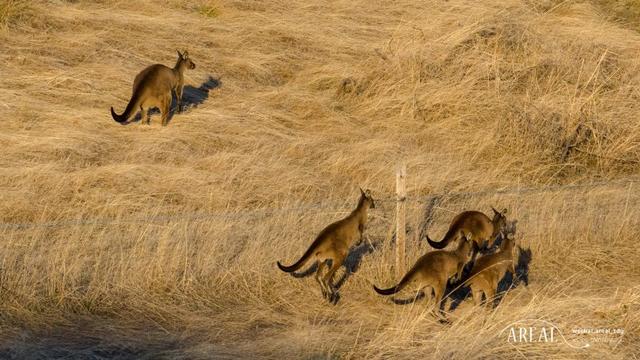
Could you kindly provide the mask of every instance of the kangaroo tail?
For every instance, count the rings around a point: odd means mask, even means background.
[[[392,287],[385,289],[381,289],[374,285],[373,287],[376,292],[381,295],[391,295],[397,293],[403,289],[409,282],[413,277],[414,271],[412,268],[408,273],[405,274],[398,284]]]
[[[111,114],[114,120],[119,123],[123,123],[127,121],[131,116],[138,106],[138,98],[139,98],[135,92],[134,92],[124,112],[120,115],[116,114],[112,106],[111,109]]]
[[[381,289],[374,285],[373,287],[376,292],[381,295],[391,295],[396,293],[400,291],[397,285],[387,289]]]
[[[297,262],[290,266],[286,266],[281,264],[279,260],[277,263],[278,268],[284,272],[290,273],[295,271],[302,267],[309,259],[313,253],[315,247],[313,243]]]
[[[441,241],[438,242],[431,240],[427,234],[427,241],[429,245],[436,249],[441,249],[445,248],[454,236],[456,232],[456,230],[452,228],[450,228]]]

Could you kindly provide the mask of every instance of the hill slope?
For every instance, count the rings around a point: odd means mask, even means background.
[[[627,357],[638,352],[640,315],[637,178],[639,161],[640,34],[615,22],[592,3],[549,1],[330,1],[53,1],[31,2],[11,0],[0,3],[0,115],[2,119],[0,170],[1,350],[12,357],[91,356],[198,358],[223,357],[475,357]],[[429,236],[440,237],[454,214],[464,209],[508,208],[511,218],[518,219],[519,245],[532,251],[529,287],[516,286],[495,311],[480,310],[469,299],[451,313],[452,325],[442,325],[432,318],[427,300],[400,307],[374,294],[370,286],[393,283],[394,170],[401,160],[408,165],[408,264],[430,249],[419,239],[426,208],[434,204]],[[275,261],[293,262],[326,224],[344,215],[355,204],[358,186],[371,188],[379,205],[370,217],[369,238],[378,248],[364,254],[358,270],[344,282],[338,306],[325,304],[313,278],[294,279],[276,270]],[[157,114],[149,127],[135,122],[124,127],[111,120],[108,109],[124,110],[135,74],[152,63],[174,64],[176,49],[188,49],[198,68],[186,73],[189,109],[161,128]],[[578,350],[562,342],[511,344],[500,330],[523,319],[542,319],[558,326],[572,344],[591,341],[589,350]],[[626,332],[620,343],[599,342],[570,334],[580,328],[621,328]],[[595,181],[602,185],[590,187],[563,187]]]

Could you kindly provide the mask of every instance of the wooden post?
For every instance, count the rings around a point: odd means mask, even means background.
[[[406,232],[405,228],[406,216],[406,191],[405,187],[406,173],[406,164],[402,163],[398,167],[396,174],[396,184],[397,204],[396,219],[397,223],[396,230],[396,271],[398,278],[404,275],[405,269],[405,244]]]

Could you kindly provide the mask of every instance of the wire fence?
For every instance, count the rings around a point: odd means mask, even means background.
[[[200,221],[218,219],[261,218],[274,215],[327,210],[343,212],[350,211],[349,205],[342,201],[335,202],[310,203],[288,208],[273,208],[241,209],[219,212],[195,212],[176,215],[161,215],[132,218],[108,218],[74,219],[45,222],[0,223],[0,230],[18,230],[34,228],[55,228],[81,226],[103,226],[133,224],[160,224],[175,221]],[[468,198],[495,195],[517,195],[591,189],[605,186],[610,187],[631,186],[636,183],[640,182],[639,178],[629,178],[615,181],[604,181],[574,184],[500,189],[491,189],[468,192],[448,192],[422,196],[408,197],[403,201],[422,203],[435,207],[434,201],[446,198]],[[376,202],[393,203],[397,201],[396,197],[375,198]]]
[[[582,189],[590,189],[605,186],[626,186],[631,185],[640,181],[640,179],[633,178],[615,181],[604,181],[564,185],[554,185],[535,187],[512,188],[497,190],[485,190],[473,192],[455,192],[436,194],[412,199],[408,199],[408,201],[427,201],[443,197],[471,197],[491,195],[514,195],[552,192]]]

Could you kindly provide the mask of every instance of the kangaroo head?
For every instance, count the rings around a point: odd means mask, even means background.
[[[495,240],[498,235],[502,235],[504,237],[506,231],[507,225],[507,217],[506,219],[507,210],[506,208],[501,211],[496,210],[492,205],[492,209],[494,213],[494,216],[492,220],[493,228],[493,233],[490,240],[489,247],[493,247]]]
[[[516,234],[517,230],[517,224],[518,220],[514,220],[512,221],[507,221],[506,225],[504,230],[505,234],[512,234],[512,235]]]
[[[188,69],[195,69],[196,66],[190,58],[188,53],[185,49],[182,53],[180,51],[176,50],[178,54],[179,58],[178,62],[183,62]]]
[[[369,206],[369,208],[375,208],[375,203],[373,198],[372,197],[370,190],[363,190],[361,187],[360,189],[361,193],[361,197],[360,201],[363,202],[367,203]]]

